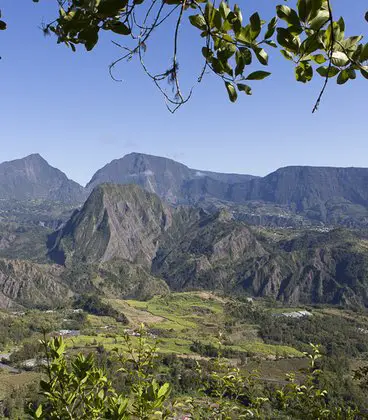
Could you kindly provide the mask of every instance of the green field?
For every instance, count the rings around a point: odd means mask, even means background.
[[[297,307],[288,307],[265,300],[239,300],[206,292],[184,292],[155,297],[147,301],[104,298],[103,303],[112,310],[112,316],[103,316],[66,308],[52,311],[31,310],[17,313],[0,312],[2,324],[11,323],[10,329],[16,334],[23,334],[24,338],[3,343],[0,352],[18,354],[18,358],[11,361],[11,366],[20,369],[20,373],[12,373],[5,369],[0,370],[0,401],[11,398],[14,392],[25,395],[31,384],[38,383],[41,374],[38,370],[28,371],[21,365],[23,361],[42,355],[42,349],[32,350],[32,346],[42,337],[41,331],[46,328],[51,336],[63,329],[79,329],[79,335],[65,337],[68,354],[95,352],[109,354],[113,349],[123,353],[127,348],[125,339],[127,334],[133,345],[138,343],[138,331],[144,323],[149,344],[157,344],[160,361],[169,355],[175,355],[177,360],[193,359],[205,363],[220,353],[231,364],[249,372],[258,370],[260,380],[283,383],[285,379],[285,374],[291,371],[297,372],[308,364],[303,351],[308,351],[308,342],[320,342],[326,350],[333,340],[337,353],[342,351],[353,368],[364,364],[368,354],[368,336],[359,331],[368,325],[368,317],[365,311],[354,311],[331,306]],[[307,309],[313,316],[297,320],[282,316],[282,313],[293,312]],[[159,367],[161,374],[169,373],[169,368],[163,365]],[[123,313],[128,322],[118,321]],[[284,329],[284,336],[279,334]]]
[[[224,308],[227,300],[206,292],[189,292],[185,293],[176,293],[163,297],[155,297],[148,301],[105,299],[113,308],[126,315],[130,324],[125,326],[117,322],[113,318],[93,315],[88,315],[88,329],[79,336],[66,339],[69,348],[90,350],[94,346],[103,346],[107,351],[116,348],[123,350],[125,346],[123,335],[127,330],[133,342],[137,339],[133,334],[143,323],[149,333],[149,340],[152,344],[158,340],[159,352],[164,354],[171,353],[178,355],[198,357],[198,354],[190,349],[193,342],[200,341],[201,343],[219,347],[219,335],[221,334],[221,347],[224,352],[232,352],[237,355],[252,356],[257,355],[263,358],[282,358],[303,357],[302,353],[294,348],[287,346],[266,344],[257,336],[257,325],[247,324],[242,323],[233,327],[230,332],[226,324],[228,317],[225,313]]]

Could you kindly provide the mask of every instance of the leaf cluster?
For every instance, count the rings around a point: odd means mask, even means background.
[[[251,82],[266,79],[271,73],[262,68],[269,65],[269,48],[279,49],[282,56],[293,63],[296,81],[304,83],[310,82],[316,73],[324,78],[325,82],[314,108],[317,109],[329,79],[336,77],[337,83],[341,85],[357,78],[358,72],[363,78],[368,79],[368,44],[362,43],[363,35],[345,36],[345,22],[343,18],[335,20],[332,9],[332,0],[293,0],[294,8],[284,4],[276,6],[275,15],[269,21],[263,20],[257,11],[245,19],[245,7],[225,1],[195,0],[165,0],[161,2],[154,0],[59,0],[59,15],[55,20],[44,27],[45,33],[53,32],[57,37],[57,42],[65,44],[76,52],[76,45],[83,45],[88,52],[97,45],[101,32],[110,32],[121,38],[129,37],[134,46],[118,41],[113,43],[124,52],[122,56],[110,65],[110,74],[116,64],[124,60],[131,60],[134,56],[138,57],[144,71],[153,81],[165,98],[169,109],[173,111],[190,99],[191,91],[186,97],[182,93],[179,81],[179,54],[180,26],[187,15],[192,26],[199,30],[204,43],[201,47],[204,63],[198,79],[200,83],[208,68],[224,82],[230,101],[235,103],[239,93],[252,94]],[[172,60],[170,67],[156,74],[151,73],[144,61],[144,57],[154,32],[162,25],[173,45]],[[165,80],[172,88],[172,95],[160,84]],[[0,20],[0,29],[6,29],[6,23]],[[173,23],[163,25],[173,16]]]

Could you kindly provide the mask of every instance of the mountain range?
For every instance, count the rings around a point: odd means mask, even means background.
[[[265,177],[209,172],[192,169],[169,159],[133,153],[106,165],[96,173],[86,187],[82,187],[51,166],[38,154],[0,165],[0,307],[50,307],[61,304],[75,294],[95,292],[106,296],[147,299],[155,294],[165,294],[172,290],[206,289],[231,294],[266,297],[288,303],[341,304],[351,306],[368,306],[368,234],[366,228],[368,221],[368,168],[336,168],[290,167],[280,169]]]
[[[256,228],[237,220],[225,209],[213,215],[201,209],[186,206],[174,208],[164,204],[155,194],[149,193],[135,185],[102,184],[96,187],[82,208],[74,213],[70,220],[49,238],[49,253],[51,260],[68,268],[95,265],[104,268],[106,276],[110,264],[126,266],[132,265],[141,267],[141,273],[163,279],[170,288],[177,291],[199,289],[221,291],[226,293],[268,297],[290,303],[339,303],[368,305],[368,262],[367,241],[364,235],[338,229],[324,232],[310,231],[274,233]],[[124,278],[116,278],[117,283],[124,284]],[[93,287],[92,274],[89,279],[89,287]],[[126,288],[125,293],[132,294]]]
[[[25,200],[47,200],[55,202],[82,204],[96,186],[104,183],[123,184],[136,184],[148,191],[156,194],[167,203],[174,206],[183,205],[199,206],[210,211],[226,208],[237,218],[252,224],[291,227],[321,224],[359,227],[368,225],[368,168],[343,168],[296,166],[282,168],[264,177],[238,174],[226,174],[192,169],[171,159],[136,153],[131,153],[106,165],[95,173],[85,188],[69,179],[60,171],[52,167],[38,154],[31,155],[26,158],[0,164],[0,199]]]

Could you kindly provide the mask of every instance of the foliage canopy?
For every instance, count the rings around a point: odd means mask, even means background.
[[[334,78],[341,85],[357,78],[358,74],[368,80],[368,44],[363,44],[361,35],[345,36],[345,23],[343,17],[336,20],[333,14],[332,0],[289,0],[290,5],[283,4],[276,6],[275,15],[267,22],[256,12],[245,18],[245,7],[225,1],[190,0],[56,0],[59,5],[59,16],[52,22],[44,26],[44,33],[55,33],[58,42],[76,51],[78,45],[82,45],[90,52],[98,42],[101,32],[111,32],[120,36],[122,41],[113,43],[122,50],[122,56],[110,65],[110,75],[117,63],[137,57],[146,73],[164,96],[169,110],[174,111],[190,99],[191,91],[184,95],[180,85],[179,52],[180,25],[187,17],[192,25],[199,32],[203,57],[203,66],[199,73],[198,79],[199,83],[208,69],[223,80],[230,100],[235,103],[239,93],[252,94],[251,83],[267,78],[272,73],[264,70],[269,64],[269,48],[276,48],[284,58],[293,63],[296,81],[304,83],[311,81],[315,73],[324,78],[324,84],[313,110],[317,109],[329,79]],[[157,73],[151,72],[145,61],[145,54],[154,31],[161,28],[170,34],[168,39],[172,39],[173,48],[171,66]],[[162,82],[169,82],[173,90],[169,93]],[[6,29],[6,22],[0,19],[0,30]],[[368,11],[364,19],[368,21]]]

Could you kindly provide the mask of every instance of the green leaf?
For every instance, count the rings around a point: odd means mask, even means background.
[[[339,72],[339,70],[337,67],[331,66],[330,68],[325,66],[320,66],[322,67],[317,68],[317,72],[323,77],[327,77],[327,73],[329,78],[336,76]]]
[[[361,62],[367,61],[368,59],[368,43],[366,43],[363,47],[360,57]]]
[[[160,388],[157,395],[159,399],[160,398],[163,397],[167,397],[171,390],[170,385],[169,383],[164,383]]]
[[[297,4],[299,17],[303,22],[306,22],[312,10],[312,5],[310,0],[298,0]]]
[[[34,412],[36,418],[40,418],[42,416],[43,408],[41,403],[37,408],[35,412],[35,414]]]
[[[213,17],[212,22],[218,30],[221,30],[222,28],[222,22],[221,13],[216,9],[215,9]]]
[[[284,20],[290,25],[301,26],[300,21],[298,15],[295,10],[294,10],[287,6],[283,5],[280,5],[276,7],[277,15],[279,18]]]
[[[202,50],[202,55],[207,59],[205,60],[209,60],[212,56],[213,58],[213,53],[211,49],[207,47],[203,47]]]
[[[220,2],[219,10],[223,19],[227,19],[227,17],[231,10],[226,2],[224,0]]]
[[[326,58],[322,55],[324,54],[316,54],[318,55],[313,55],[311,56],[312,60],[318,64],[322,64],[326,62]]]
[[[363,66],[360,70],[361,73],[364,78],[368,79],[368,66]]]
[[[237,87],[240,92],[244,92],[247,95],[252,95],[252,91],[251,87],[245,84],[239,83],[238,82]]]
[[[266,40],[265,43],[270,46],[274,48],[277,48],[277,45],[274,41],[270,40]]]
[[[356,73],[355,69],[350,67],[350,68],[347,69],[349,75],[349,79],[353,80],[356,79]]]
[[[115,16],[120,13],[119,12],[125,8],[128,2],[128,0],[104,0],[100,2],[100,3],[97,10],[97,13],[105,16]]]
[[[235,59],[236,61],[235,76],[238,76],[242,74],[246,65],[245,60],[243,56],[239,50],[237,50],[236,53]]]
[[[315,30],[319,30],[325,25],[329,22],[329,14],[328,10],[320,10],[315,18],[310,21],[309,24],[311,28]]]
[[[305,83],[309,82],[312,79],[313,75],[313,69],[311,65],[307,62],[302,62],[295,68],[295,72],[296,80],[300,82]]]
[[[265,35],[265,39],[268,39],[273,36],[274,32],[275,33],[277,21],[277,17],[273,17],[269,23],[267,29],[267,31]]]
[[[207,27],[207,25],[205,19],[202,15],[198,14],[197,15],[193,15],[189,17],[189,19],[192,25],[202,30],[206,29]]]
[[[234,103],[237,99],[237,93],[235,88],[233,84],[229,82],[225,81],[225,85],[227,90],[230,101]]]
[[[285,58],[289,60],[293,60],[293,55],[289,52],[285,50],[280,50],[281,53],[284,57]]]
[[[226,61],[235,54],[236,50],[237,50],[235,45],[232,43],[227,42],[223,42],[222,45],[222,47],[218,49],[217,55],[220,60],[225,63],[225,61]]]
[[[254,51],[258,60],[261,64],[266,65],[268,64],[268,56],[267,52],[264,49],[256,47],[255,46]]]
[[[88,51],[92,50],[97,43],[98,41],[98,35],[99,27],[95,26],[91,26],[79,32],[79,34],[78,39],[83,42],[87,51]]]
[[[246,65],[250,65],[252,62],[252,56],[251,52],[248,48],[244,47],[240,47],[238,51],[240,52],[244,60]]]
[[[250,23],[252,36],[252,40],[255,40],[258,36],[260,34],[262,25],[261,22],[259,14],[256,11],[250,18]]]
[[[246,80],[262,80],[269,76],[270,76],[271,73],[264,71],[256,71],[254,72],[253,72],[246,77]]]
[[[336,51],[332,53],[332,63],[336,66],[342,67],[343,66],[347,65],[349,61],[349,59],[344,52]]]
[[[341,43],[345,49],[349,50],[350,49],[353,47],[355,47],[358,42],[364,37],[361,36],[351,36],[353,37],[349,37],[342,41]]]
[[[124,23],[117,21],[119,22],[114,22],[109,24],[111,30],[115,33],[123,35],[129,35],[131,32],[130,28],[126,25]]]
[[[310,0],[311,6],[310,4],[311,10],[309,16],[309,20],[313,20],[318,14],[321,10],[327,10],[325,6],[327,5],[326,0]]]
[[[305,39],[302,43],[300,47],[300,54],[311,54],[321,48],[321,43],[318,37],[317,38],[314,34],[309,37]]]
[[[0,30],[6,30],[7,26],[5,22],[1,20],[0,21]]]
[[[220,74],[220,75],[224,73],[225,70],[223,65],[220,60],[219,60],[215,57],[213,57],[211,61],[211,63],[212,67],[215,72],[215,73]]]
[[[299,38],[291,34],[288,30],[289,29],[281,28],[277,28],[277,40],[279,44],[287,50],[288,50],[294,53],[298,53],[299,52],[300,42]]]
[[[341,85],[346,83],[349,79],[349,71],[346,69],[342,70],[341,70],[338,76],[337,80],[337,84]]]

